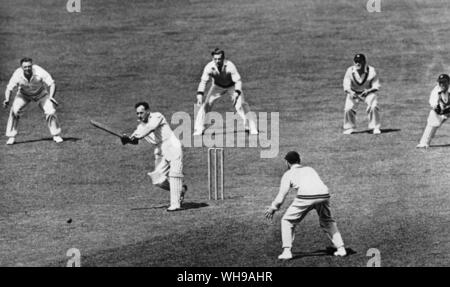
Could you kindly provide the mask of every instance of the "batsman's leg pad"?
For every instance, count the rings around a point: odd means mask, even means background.
[[[180,198],[182,190],[183,181],[183,177],[171,177],[173,176],[169,177],[170,189],[170,206],[176,208],[180,208]]]
[[[433,138],[438,128],[439,127],[427,125],[425,129],[421,139],[420,142],[421,145],[430,145],[431,141]]]

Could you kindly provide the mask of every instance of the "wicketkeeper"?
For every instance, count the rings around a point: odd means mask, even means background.
[[[429,102],[431,109],[427,121],[427,125],[423,133],[423,135],[419,143],[416,147],[419,148],[428,148],[432,139],[434,136],[437,130],[447,119],[450,115],[449,87],[450,83],[450,79],[449,75],[445,74],[441,74],[438,78],[436,86],[432,90],[430,95]]]
[[[130,136],[124,135],[121,137],[122,144],[138,144],[139,140],[145,138],[146,141],[155,146],[154,154],[155,156],[155,168],[153,172],[148,173],[152,180],[153,184],[165,190],[170,191],[170,205],[167,211],[173,211],[180,210],[188,186],[183,185],[183,158],[182,145],[178,138],[174,134],[164,116],[158,112],[150,112],[150,108],[148,102],[138,102],[135,106],[139,123],[136,129]]]
[[[282,176],[279,192],[269,208],[265,212],[266,219],[272,219],[274,214],[282,205],[286,196],[291,188],[297,191],[297,196],[286,211],[281,220],[282,243],[283,251],[278,258],[284,260],[292,259],[293,256],[291,250],[295,234],[294,230],[297,224],[301,222],[310,211],[315,209],[318,214],[320,226],[328,236],[337,249],[334,253],[335,256],[345,256],[346,252],[342,238],[335,221],[331,215],[328,189],[314,169],[310,167],[300,165],[301,161],[300,156],[296,151],[291,151],[286,154],[285,159],[289,170]]]

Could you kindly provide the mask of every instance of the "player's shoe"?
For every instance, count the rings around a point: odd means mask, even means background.
[[[425,149],[429,147],[429,145],[420,143],[415,147],[418,148],[425,148]]]
[[[291,250],[288,248],[284,248],[283,252],[278,257],[278,259],[283,260],[289,260],[293,258],[293,256]]]
[[[343,134],[348,135],[352,134],[354,131],[354,129],[350,128],[351,129],[347,129],[343,131]]]
[[[169,208],[167,208],[168,213],[169,212],[172,212],[181,210],[180,206],[169,206]]]
[[[6,145],[13,145],[15,142],[15,137],[9,137],[6,143]]]
[[[204,134],[204,130],[195,130],[193,134],[193,136],[200,136]]]
[[[334,252],[334,256],[336,256],[343,257],[347,255],[347,253],[344,247],[340,247],[337,249],[338,250]]]
[[[373,132],[374,135],[379,134],[381,134],[381,130],[379,129],[374,129]]]
[[[53,139],[56,143],[60,143],[64,141],[63,140],[61,136],[54,136]]]
[[[180,207],[183,203],[185,195],[188,190],[188,188],[186,184],[184,184],[182,188],[182,191],[180,197]]]
[[[259,133],[259,131],[257,129],[253,130],[248,129],[250,128],[245,128],[245,132],[250,134],[251,135],[258,135]]]

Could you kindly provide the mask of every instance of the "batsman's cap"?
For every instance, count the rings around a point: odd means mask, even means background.
[[[364,54],[361,54],[359,53],[355,55],[354,58],[354,62],[357,63],[364,63],[366,62],[366,58]]]
[[[440,74],[437,81],[439,82],[437,83],[450,83],[450,79],[449,75],[445,74]]]
[[[300,157],[299,153],[295,151],[290,151],[285,155],[284,159],[288,161],[287,162],[291,164],[296,163],[300,163],[301,160]]]

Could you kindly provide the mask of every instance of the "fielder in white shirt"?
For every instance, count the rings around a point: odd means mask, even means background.
[[[258,134],[257,126],[254,117],[250,112],[250,108],[248,104],[245,100],[242,91],[242,86],[241,77],[237,70],[236,66],[230,61],[225,59],[225,54],[223,50],[216,48],[211,54],[214,59],[205,66],[197,91],[197,105],[200,106],[195,122],[195,127],[194,135],[202,135],[205,129],[206,114],[212,110],[214,102],[222,96],[230,96],[236,110],[244,122],[244,126],[246,130],[255,135]],[[203,101],[203,97],[206,87],[206,85],[210,79],[213,79],[212,83],[204,102]]]
[[[3,103],[4,108],[8,107],[13,90],[17,87],[17,92],[10,110],[6,131],[6,135],[8,139],[6,144],[10,145],[14,144],[18,129],[19,119],[22,114],[24,109],[31,101],[38,102],[39,106],[44,112],[49,130],[55,142],[59,143],[63,141],[60,135],[61,131],[56,114],[55,106],[58,104],[54,98],[55,92],[55,82],[49,73],[39,66],[33,64],[31,58],[24,58],[20,60],[21,67],[15,70],[6,88],[5,95],[5,99]]]
[[[319,216],[319,220],[320,226],[325,232],[337,249],[334,253],[335,256],[346,256],[346,252],[342,238],[335,221],[331,215],[328,189],[314,169],[310,167],[300,165],[301,161],[300,156],[296,151],[291,151],[286,154],[285,159],[289,170],[285,172],[281,180],[280,189],[278,194],[270,206],[265,212],[266,219],[272,219],[275,212],[280,209],[286,196],[291,188],[297,192],[297,196],[286,211],[281,220],[282,243],[283,251],[278,258],[284,260],[288,260],[294,258],[291,251],[294,238],[296,225],[302,221],[309,211],[315,209]]]
[[[450,79],[449,75],[445,74],[440,74],[437,81],[438,83],[432,90],[430,95],[429,102],[431,109],[427,121],[427,125],[424,131],[421,139],[419,143],[416,147],[419,148],[428,148],[432,139],[434,136],[438,128],[447,120],[450,115],[450,106],[449,91]]]
[[[155,168],[153,172],[148,173],[152,180],[153,184],[165,190],[170,191],[170,205],[167,211],[173,211],[180,210],[188,186],[183,185],[183,160],[182,144],[173,132],[164,116],[158,112],[150,112],[150,108],[148,102],[138,102],[135,106],[137,116],[139,123],[136,129],[130,136],[124,135],[121,140],[123,144],[131,143],[136,145],[140,139],[144,139],[149,143],[155,146],[154,154],[155,156]]]
[[[356,110],[360,102],[365,102],[367,105],[366,111],[368,115],[368,128],[372,130],[373,134],[380,134],[380,116],[376,92],[379,90],[380,86],[379,80],[375,69],[367,64],[365,55],[361,54],[356,54],[354,57],[354,65],[348,68],[345,74],[343,82],[343,87],[346,94],[347,93],[344,110],[344,134],[352,134],[356,126]]]

